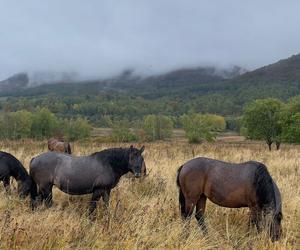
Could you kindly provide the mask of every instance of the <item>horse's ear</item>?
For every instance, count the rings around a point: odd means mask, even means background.
[[[145,148],[145,146],[143,145],[140,150],[141,155],[142,154]]]

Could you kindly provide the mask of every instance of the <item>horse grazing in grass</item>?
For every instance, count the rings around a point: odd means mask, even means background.
[[[26,197],[29,193],[31,189],[31,179],[21,162],[12,155],[6,152],[0,151],[0,181],[2,181],[7,192],[9,192],[10,188],[10,177],[11,177],[15,178],[18,184],[18,193],[21,198],[22,198]]]
[[[129,148],[113,148],[94,153],[92,155],[79,157],[51,152],[44,153],[32,159],[30,165],[30,174],[34,182],[31,198],[32,207],[34,208],[38,202],[44,200],[47,207],[52,206],[52,187],[54,185],[67,194],[76,195],[82,195],[92,193],[92,198],[90,202],[90,214],[94,211],[98,200],[102,197],[107,208],[108,206],[111,189],[115,187],[119,181],[121,176],[129,172],[134,173],[135,177],[140,177],[144,160],[142,154],[144,150],[144,145],[140,150],[132,146]]]
[[[184,219],[190,218],[196,205],[196,212],[195,216],[200,227],[206,232],[206,226],[204,220],[204,215],[207,198],[214,203],[220,206],[232,208],[250,207],[250,223],[255,225],[260,232],[262,225],[268,225],[270,235],[273,241],[279,239],[281,235],[281,221],[282,217],[281,196],[278,188],[269,173],[265,165],[261,163],[252,161],[239,164],[234,164],[206,158],[201,157],[190,160],[178,169],[177,180],[177,184],[179,188],[179,201],[181,209],[181,214]],[[269,222],[267,218],[271,218]]]
[[[51,151],[59,152],[69,154],[73,153],[71,151],[71,146],[69,142],[60,141],[54,138],[52,138],[48,140],[48,149]]]

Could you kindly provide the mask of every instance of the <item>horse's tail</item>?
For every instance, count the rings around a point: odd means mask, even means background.
[[[71,147],[70,143],[66,143],[69,145],[67,145],[67,149],[69,154],[72,154]]]
[[[267,209],[271,209],[276,205],[275,202],[275,194],[272,177],[270,175],[265,165],[261,163],[256,163],[258,164],[255,172],[254,182],[254,186],[256,190],[256,195],[258,206],[262,209],[266,210]]]
[[[177,185],[179,188],[179,201],[181,213],[182,217],[185,213],[185,198],[181,188],[179,178],[180,172],[183,167],[183,164],[182,167],[181,165],[177,171],[177,176],[176,181]]]
[[[36,201],[38,194],[37,185],[33,178],[32,179],[31,169],[31,165],[33,161],[36,158],[32,158],[30,162],[30,165],[29,170],[31,182],[30,191],[31,206],[32,210],[34,210],[36,202]]]

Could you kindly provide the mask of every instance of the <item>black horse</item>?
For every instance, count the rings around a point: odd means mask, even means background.
[[[141,149],[137,149],[132,146],[129,148],[113,148],[94,153],[92,155],[79,157],[53,152],[44,153],[32,159],[30,163],[30,174],[34,182],[31,195],[32,207],[34,208],[39,201],[45,201],[45,205],[49,208],[52,204],[52,189],[53,185],[57,186],[63,192],[73,195],[80,195],[92,193],[92,198],[90,204],[90,214],[94,211],[98,200],[102,197],[106,207],[108,206],[110,193],[111,189],[115,187],[119,181],[120,177],[130,171],[134,173],[135,177],[140,177],[144,161],[142,154],[144,150],[144,145]]]
[[[21,198],[22,198],[26,197],[29,193],[31,188],[31,179],[26,170],[19,160],[18,160],[12,155],[8,153],[1,151],[0,152],[0,181],[3,181],[4,186],[7,192],[10,190],[10,177],[14,177],[16,180],[18,184],[18,193]]]

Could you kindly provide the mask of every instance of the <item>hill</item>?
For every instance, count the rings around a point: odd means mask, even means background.
[[[0,92],[13,92],[20,89],[24,89],[24,88],[28,87],[29,82],[29,78],[27,74],[28,73],[18,73],[2,81],[0,81]]]
[[[29,88],[24,76],[24,81],[5,81],[0,84],[0,96],[5,97],[5,101],[0,102],[0,108],[4,110],[33,109],[39,106],[45,106],[58,115],[64,117],[70,117],[80,115],[86,117],[96,124],[103,125],[103,116],[108,115],[116,119],[125,118],[131,121],[140,120],[145,114],[163,114],[175,116],[191,111],[206,113],[215,113],[227,116],[238,116],[248,102],[255,99],[271,97],[285,100],[300,93],[300,54],[267,66],[248,72],[238,67],[222,70],[211,67],[176,70],[168,73],[147,77],[138,76],[129,70],[113,78],[88,81],[63,81]]]

